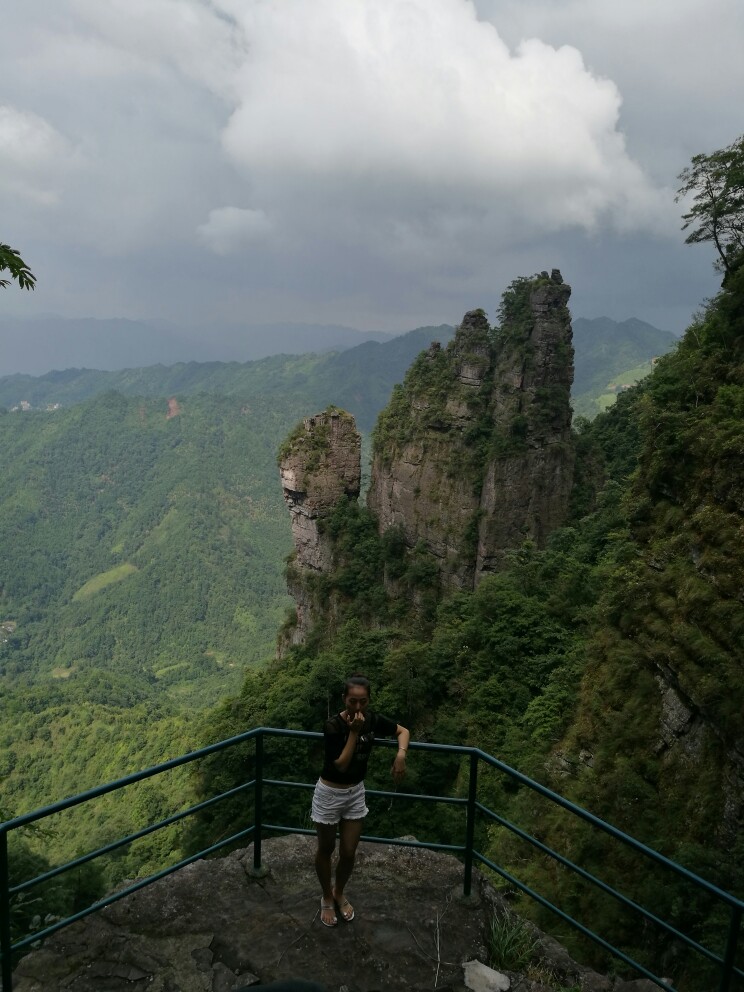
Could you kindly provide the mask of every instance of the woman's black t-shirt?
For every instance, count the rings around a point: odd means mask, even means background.
[[[325,723],[324,730],[325,757],[321,777],[333,783],[351,786],[363,781],[366,773],[368,760],[375,737],[396,738],[397,723],[377,713],[367,711],[362,732],[358,736],[356,749],[349,765],[345,771],[339,770],[334,762],[342,753],[350,732],[348,724],[339,713]]]

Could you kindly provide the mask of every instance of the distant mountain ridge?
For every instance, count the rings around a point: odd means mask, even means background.
[[[253,324],[215,323],[208,326],[185,327],[158,320],[68,318],[50,315],[38,317],[0,316],[0,375],[19,373],[37,376],[55,369],[78,367],[110,371],[161,364],[168,365],[186,362],[247,362],[278,354],[299,354],[342,350],[370,340],[387,341],[395,335],[381,332],[365,332],[342,325],[282,322]]]
[[[606,385],[608,372],[613,376],[671,350],[679,339],[669,331],[661,330],[643,321],[633,318],[618,322],[605,317],[590,319],[578,318],[573,321],[573,340],[576,357],[573,393],[577,395],[596,390]]]
[[[402,379],[413,359],[434,340],[447,341],[455,331],[449,324],[435,327],[423,327],[383,342],[367,341],[341,352],[276,355],[249,362],[183,362],[168,366],[158,365],[112,371],[72,368],[36,376],[17,374],[0,378],[0,405],[11,408],[23,402],[39,409],[57,403],[67,406],[87,400],[103,392],[112,390],[127,396],[158,397],[210,392],[244,397],[291,394],[312,408],[334,404],[352,409],[362,430],[370,430],[379,411],[387,403],[393,386]]]
[[[66,406],[83,401],[109,389],[128,395],[151,397],[202,392],[264,396],[289,390],[303,398],[309,408],[322,408],[331,403],[351,411],[362,431],[371,430],[378,412],[387,404],[393,385],[400,382],[413,359],[435,339],[445,344],[454,336],[454,327],[444,324],[419,328],[385,340],[367,340],[353,346],[340,351],[279,354],[281,335],[270,338],[276,353],[247,362],[195,361],[146,365],[110,371],[81,368],[68,368],[39,375],[17,374],[0,377],[0,406],[13,407],[25,401],[35,408],[58,403]],[[655,356],[671,350],[677,339],[670,333],[634,318],[619,323],[608,318],[573,319],[573,336],[575,353],[574,406],[580,413],[597,413],[595,398],[605,391],[607,383],[624,371],[647,363]]]

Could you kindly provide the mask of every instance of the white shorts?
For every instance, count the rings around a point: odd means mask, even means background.
[[[364,782],[348,787],[336,788],[328,786],[319,779],[315,787],[311,810],[311,818],[313,822],[327,825],[336,824],[341,820],[356,820],[363,819],[369,811],[366,805]]]

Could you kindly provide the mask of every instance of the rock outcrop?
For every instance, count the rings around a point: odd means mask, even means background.
[[[19,963],[14,977],[13,992],[235,992],[255,984],[293,978],[313,979],[331,992],[392,992],[443,989],[466,992],[467,962],[488,960],[486,937],[490,918],[508,911],[503,900],[477,871],[471,897],[462,897],[463,865],[452,856],[421,849],[361,844],[349,893],[357,908],[355,922],[330,929],[319,924],[319,889],[313,863],[314,840],[297,835],[263,841],[263,863],[267,870],[259,878],[252,872],[252,849],[237,851],[223,858],[197,862],[56,933]],[[652,984],[616,982],[575,963],[556,942],[535,930],[534,974],[542,973],[565,986],[578,984],[586,992],[641,992]],[[527,992],[549,992],[549,986],[517,973],[504,972],[502,987]]]
[[[472,588],[484,573],[498,568],[505,552],[529,539],[542,548],[549,533],[565,521],[573,476],[574,455],[570,440],[570,390],[574,371],[570,316],[567,307],[570,291],[557,269],[530,280],[518,280],[504,297],[501,328],[492,332],[483,310],[468,312],[447,349],[433,346],[414,363],[404,383],[378,421],[368,505],[377,518],[380,532],[399,526],[410,549],[420,543],[438,559],[445,587]]]
[[[480,498],[478,452],[474,446],[491,390],[491,361],[490,330],[485,313],[479,309],[466,314],[451,344],[444,349],[433,346],[414,363],[405,383],[379,418],[367,505],[377,519],[380,534],[392,527],[400,528],[410,549],[420,542],[437,559],[446,582],[458,587],[472,587],[474,572],[472,529]]]
[[[329,537],[323,532],[322,523],[343,496],[356,501],[360,493],[361,475],[361,439],[352,415],[332,407],[326,411],[304,419],[285,442],[280,453],[280,474],[284,497],[290,512],[296,555],[288,570],[288,587],[297,604],[297,623],[292,632],[292,643],[301,643],[312,625],[313,599],[308,593],[307,577],[330,571],[333,559],[333,546]]]
[[[412,364],[403,386],[395,389],[375,428],[373,462],[367,504],[381,536],[395,527],[408,550],[430,554],[437,563],[441,589],[473,589],[484,574],[501,568],[505,554],[528,540],[543,548],[549,534],[565,522],[573,479],[574,453],[571,441],[570,391],[573,375],[572,325],[567,307],[570,291],[557,270],[514,282],[503,298],[500,327],[492,329],[483,310],[469,311],[446,348],[434,343]],[[288,588],[297,605],[297,621],[280,636],[278,652],[305,641],[317,618],[331,618],[334,604],[313,594],[313,578],[329,574],[334,568],[334,543],[321,524],[343,497],[356,501],[360,485],[360,438],[351,415],[331,408],[301,423],[281,448],[280,467],[284,495],[291,512],[296,555],[287,570]],[[394,580],[386,575],[388,595],[398,596]]]
[[[565,522],[573,480],[575,455],[571,440],[570,392],[573,379],[573,355],[571,323],[567,305],[571,289],[554,269],[550,281],[539,282],[529,293],[529,314],[524,317],[518,314],[507,315],[502,331],[500,352],[492,390],[491,407],[495,431],[499,438],[519,440],[512,451],[502,450],[488,460],[481,493],[475,570],[476,580],[484,573],[498,568],[506,550],[517,547],[528,537],[539,547],[544,547],[548,536]]]

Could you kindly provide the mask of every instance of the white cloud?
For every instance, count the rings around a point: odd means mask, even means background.
[[[634,155],[642,158],[650,175],[670,183],[694,153],[717,149],[732,142],[742,130],[739,94],[744,93],[744,60],[741,55],[744,38],[744,4],[739,0],[630,0],[528,0],[474,0],[481,17],[497,24],[502,37],[515,47],[524,38],[538,37],[556,47],[568,41],[581,50],[586,63],[616,81],[623,95],[622,128],[628,130]]]
[[[443,237],[451,227],[489,225],[495,242],[573,227],[593,230],[608,224],[621,231],[666,229],[668,193],[655,189],[627,153],[618,121],[621,99],[616,85],[589,72],[578,50],[566,45],[556,48],[532,38],[510,52],[492,24],[477,19],[473,5],[463,0],[376,0],[375,4],[350,3],[346,0],[285,0],[280,4],[244,4],[241,21],[249,51],[234,81],[239,101],[223,134],[224,149],[250,182],[254,199],[283,217],[283,225],[302,228],[304,216],[322,217],[324,236],[354,239],[361,223],[368,238],[392,239],[394,248],[416,243],[410,232]]]
[[[202,242],[217,255],[227,255],[247,245],[263,241],[271,232],[272,226],[264,211],[229,206],[211,210],[207,221],[197,229]]]
[[[614,83],[589,72],[575,46],[553,47],[532,37],[511,51],[490,22],[480,19],[471,0],[375,0],[374,4],[336,0],[283,0],[278,4],[253,0],[109,0],[74,0],[74,9],[99,36],[155,66],[166,65],[208,87],[233,107],[221,137],[225,153],[243,176],[254,208],[273,217],[278,233],[297,247],[298,241],[356,243],[362,229],[367,248],[400,254],[418,250],[421,239],[446,238],[451,231],[490,225],[493,245],[564,229],[662,230],[668,227],[669,192],[655,189],[628,153],[618,125],[621,97]],[[202,240],[226,253],[252,240],[235,236],[238,215],[217,213],[199,230]]]
[[[65,173],[75,163],[76,153],[68,140],[43,118],[31,112],[0,104],[0,192],[13,196],[17,195],[41,205],[49,205],[57,202],[59,194],[59,184]]]
[[[89,31],[94,31],[114,49],[124,50],[136,56],[142,66],[162,71],[168,66],[172,66],[185,76],[203,83],[225,98],[232,97],[232,79],[245,53],[240,30],[233,20],[218,10],[219,5],[201,0],[105,0],[71,0],[71,6]]]
[[[0,210],[4,227],[21,247],[43,245],[59,271],[58,285],[72,285],[83,264],[101,301],[97,312],[116,312],[222,311],[280,314],[305,320],[309,312],[343,323],[406,327],[418,320],[458,319],[465,305],[482,305],[517,273],[559,265],[578,287],[581,269],[592,272],[591,292],[640,299],[642,282],[652,295],[668,294],[670,283],[656,276],[666,264],[687,297],[701,298],[669,253],[683,241],[671,184],[692,153],[721,147],[736,138],[738,103],[732,96],[744,87],[744,4],[739,0],[660,0],[655,4],[607,0],[37,0],[8,6],[0,35],[0,92],[6,108],[0,132]],[[632,250],[634,259],[647,258],[618,289],[601,259]],[[54,307],[39,291],[22,305]],[[703,247],[694,255],[701,272],[709,269]],[[197,273],[210,273],[196,295]]]

